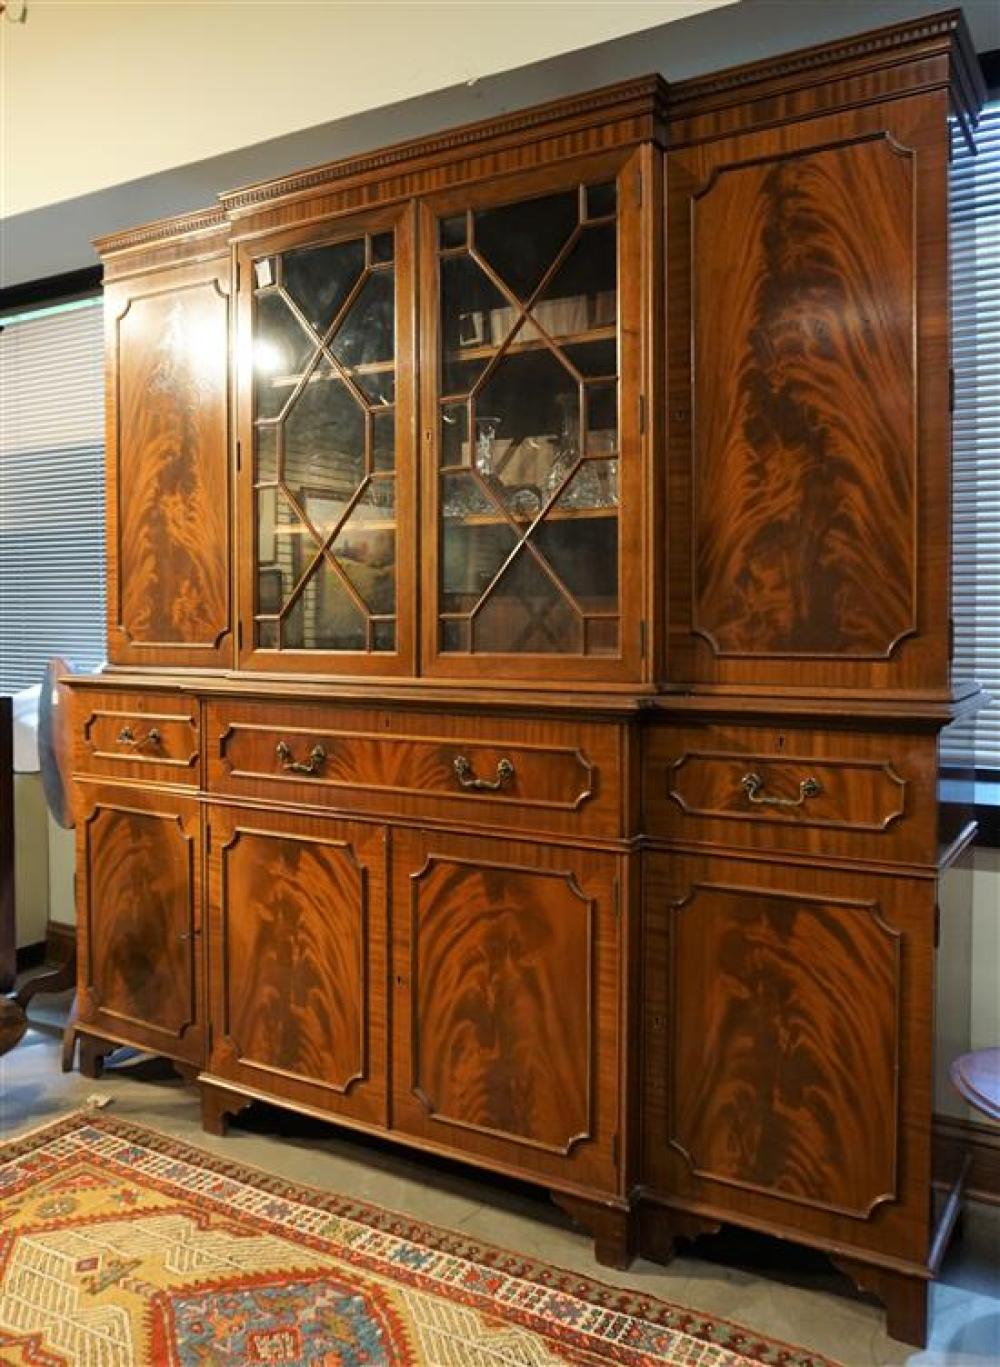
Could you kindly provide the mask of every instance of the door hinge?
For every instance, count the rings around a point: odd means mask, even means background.
[[[645,395],[639,394],[639,427],[640,435],[644,435],[646,430],[646,408]]]
[[[238,620],[236,625],[237,641],[238,650],[242,650],[243,646],[243,635],[242,620]]]
[[[948,656],[949,662],[953,662],[955,654],[955,618],[951,616],[948,621]]]
[[[641,208],[643,201],[643,178],[641,170],[636,172],[636,192],[637,206]]]
[[[235,263],[235,289],[237,293],[240,289],[241,279],[241,265],[238,258]]]
[[[236,466],[238,474],[242,469],[242,448],[240,440],[236,441]]]
[[[955,410],[956,390],[956,376],[954,367],[952,365],[949,369],[949,412],[953,414]]]
[[[619,1134],[616,1132],[611,1139],[611,1156],[613,1166],[618,1167],[620,1160],[620,1145]]]
[[[621,910],[621,887],[620,880],[617,876],[613,881],[613,905],[616,921],[620,920]]]
[[[645,619],[641,619],[639,623],[640,651],[640,657],[645,659],[647,651],[647,627]]]
[[[212,1051],[214,1042],[214,1031],[212,1022],[209,1020],[206,1026],[206,1034],[207,1038],[206,1047],[209,1054]]]
[[[941,910],[940,903],[936,901],[935,905],[934,920],[934,936],[933,943],[936,950],[940,944],[941,920]]]

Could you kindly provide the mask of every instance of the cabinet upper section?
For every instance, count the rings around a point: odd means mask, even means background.
[[[958,11],[674,86],[646,77],[222,195],[218,208],[101,240],[107,286],[110,657],[115,664],[326,674],[649,687],[659,684],[938,691],[948,688],[947,115],[970,137],[983,89]]]

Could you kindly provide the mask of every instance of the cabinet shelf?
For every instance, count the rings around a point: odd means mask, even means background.
[[[458,348],[447,353],[447,361],[455,363],[493,358],[502,349],[509,355],[520,354],[549,348],[547,342],[540,337],[514,342],[504,348],[503,343],[487,344]],[[552,339],[559,347],[617,340],[617,327],[610,325],[573,333],[553,335]]]

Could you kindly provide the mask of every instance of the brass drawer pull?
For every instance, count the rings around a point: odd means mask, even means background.
[[[276,754],[283,770],[296,773],[309,775],[318,773],[325,763],[327,756],[323,746],[317,743],[312,747],[307,761],[297,761],[293,759],[293,754],[290,746],[285,741],[279,741],[276,747]]]
[[[823,791],[820,784],[815,778],[809,777],[799,783],[799,794],[797,798],[786,798],[761,795],[765,781],[757,774],[752,772],[744,775],[741,781],[742,787],[751,804],[775,806],[789,808],[801,808],[808,798],[817,796]]]
[[[161,746],[162,736],[156,727],[152,728],[143,736],[136,736],[131,726],[126,725],[118,734],[117,739],[118,744],[138,750],[146,746],[157,747]]]
[[[497,791],[514,778],[515,771],[513,764],[509,759],[503,758],[497,762],[496,777],[493,781],[474,776],[471,762],[464,756],[457,756],[454,761],[453,768],[460,784],[464,789],[478,791]]]

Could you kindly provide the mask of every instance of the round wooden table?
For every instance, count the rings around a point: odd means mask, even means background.
[[[950,1071],[951,1080],[956,1089],[967,1102],[991,1119],[1000,1121],[1000,1047],[974,1051],[960,1057],[951,1064]]]

